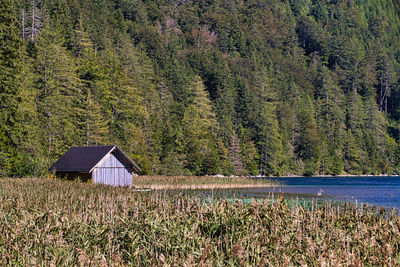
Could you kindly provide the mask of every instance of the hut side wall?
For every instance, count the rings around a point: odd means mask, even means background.
[[[92,175],[94,183],[98,183],[117,186],[132,186],[132,169],[130,165],[122,156],[117,153],[111,153],[100,165],[93,170]]]

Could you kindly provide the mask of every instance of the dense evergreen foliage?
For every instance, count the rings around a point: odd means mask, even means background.
[[[49,165],[72,145],[116,144],[129,154],[146,173],[177,174],[258,174],[273,175],[296,174],[370,174],[399,172],[400,114],[400,6],[398,1],[336,0],[272,0],[264,1],[222,0],[176,1],[154,0],[3,0],[0,4],[0,149],[0,175],[39,175],[45,173]]]

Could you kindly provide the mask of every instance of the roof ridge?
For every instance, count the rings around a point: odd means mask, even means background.
[[[84,148],[88,147],[86,148],[97,147],[114,147],[117,145],[91,145],[89,146],[71,146],[70,148],[78,147],[80,148]]]

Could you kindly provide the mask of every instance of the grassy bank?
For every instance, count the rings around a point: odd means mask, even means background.
[[[206,202],[180,194],[172,195],[159,192],[135,192],[128,188],[119,188],[43,179],[0,179],[0,265],[82,265],[87,266],[112,265],[156,266],[171,265],[180,266],[217,265],[251,265],[255,266],[278,265],[347,265],[358,266],[364,264],[369,265],[400,264],[400,217],[348,207],[341,208],[325,205],[308,209],[298,206],[289,209],[284,201],[272,203],[268,201],[246,205],[238,201],[233,203],[222,200],[214,202]]]
[[[219,189],[265,187],[277,186],[278,184],[266,179],[255,179],[247,177],[228,177],[206,176],[137,176],[133,178],[133,186],[137,188],[149,188],[158,190],[161,189]]]

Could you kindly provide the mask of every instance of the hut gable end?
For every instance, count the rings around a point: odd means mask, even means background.
[[[104,167],[102,168],[111,167],[122,168],[127,167],[132,168],[131,164],[124,159],[126,158],[122,157],[119,153],[112,152],[101,162],[100,163],[97,167]]]
[[[99,183],[103,184],[123,186],[132,186],[132,175],[133,169],[131,164],[125,160],[125,158],[119,153],[110,153],[94,168],[92,176],[95,183]]]

